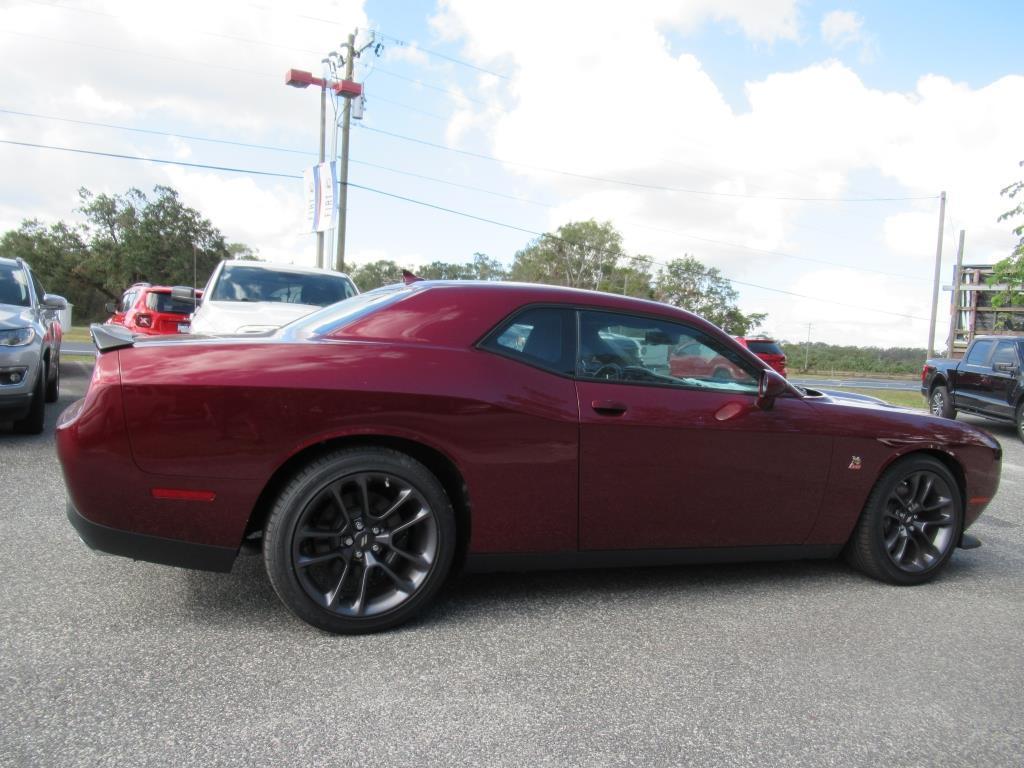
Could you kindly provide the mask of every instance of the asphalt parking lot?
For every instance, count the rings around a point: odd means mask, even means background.
[[[1019,766],[1024,760],[1024,450],[1011,428],[983,423],[1005,447],[1003,482],[997,498],[973,530],[985,543],[980,550],[958,551],[941,578],[920,588],[896,588],[869,581],[837,561],[545,574],[469,576],[454,581],[424,620],[386,634],[351,638],[328,636],[294,619],[275,598],[258,557],[241,557],[230,575],[206,574],[94,555],[79,542],[64,516],[64,493],[52,441],[53,407],[43,436],[23,438],[0,426],[0,556],[3,597],[0,609],[0,761],[3,765],[658,766]],[[86,378],[66,369],[61,408],[84,391]]]

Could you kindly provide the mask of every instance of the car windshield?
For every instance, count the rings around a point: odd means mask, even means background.
[[[146,307],[151,310],[162,313],[169,313],[187,315],[193,313],[195,306],[193,301],[175,298],[168,292],[149,292],[146,297]]]
[[[210,300],[219,301],[267,302],[291,303],[325,307],[353,296],[357,293],[351,281],[345,276],[326,273],[309,273],[292,271],[285,269],[278,270],[235,264],[226,264],[223,269],[211,293]]]
[[[19,266],[0,264],[0,304],[5,304],[19,306],[31,306],[30,293],[26,271]]]
[[[295,339],[321,336],[338,329],[358,319],[377,311],[406,297],[411,293],[409,287],[400,284],[383,287],[355,296],[296,320],[281,329],[280,335],[285,338]]]

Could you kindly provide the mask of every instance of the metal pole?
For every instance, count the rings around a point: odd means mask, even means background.
[[[928,357],[935,357],[934,343],[935,339],[935,328],[937,317],[937,310],[942,253],[943,235],[946,201],[946,193],[944,190],[940,196],[940,203],[939,222],[933,285],[933,291],[928,340]]]
[[[319,163],[323,163],[325,159],[326,109],[326,83],[321,87],[320,110],[320,131],[319,154]],[[324,233],[322,230],[317,232],[317,266],[321,268],[324,266]]]
[[[809,370],[809,350],[811,331],[811,323],[808,323],[808,327],[807,342],[805,346],[805,365],[804,369],[805,373]]]
[[[960,312],[959,304],[960,298],[960,287],[962,266],[965,238],[965,230],[960,230],[956,265],[954,271],[952,290],[952,303],[950,324],[947,345],[947,357],[953,358],[954,345]]]
[[[336,243],[337,247],[335,269],[340,272],[345,272],[345,250],[347,207],[347,187],[349,156],[349,138],[351,111],[351,98],[347,97],[344,104],[342,126],[342,142],[339,175],[340,187],[338,197],[339,210]],[[345,63],[345,80],[351,80],[353,76],[355,52],[355,33],[349,35],[347,44],[348,52]]]

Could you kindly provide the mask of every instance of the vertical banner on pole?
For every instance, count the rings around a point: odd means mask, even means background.
[[[336,227],[338,215],[336,201],[337,175],[336,163],[330,162],[320,164],[304,170],[303,175],[305,206],[304,232],[322,232]]]

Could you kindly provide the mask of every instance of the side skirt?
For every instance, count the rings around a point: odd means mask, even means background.
[[[544,553],[471,553],[467,555],[464,571],[476,573],[537,570],[568,570],[598,568],[639,567],[675,565],[836,558],[842,550],[843,545],[786,545],[719,548],[659,549],[615,551],[575,551]]]

